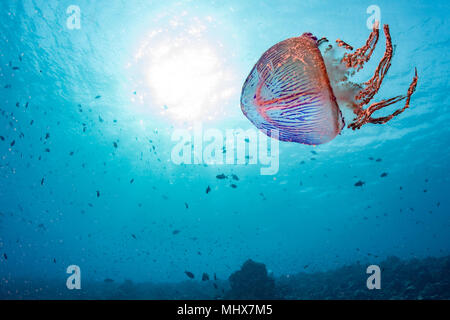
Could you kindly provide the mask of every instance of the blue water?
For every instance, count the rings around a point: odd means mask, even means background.
[[[370,1],[140,1],[136,0],[92,1],[4,0],[0,5],[0,135],[5,138],[0,143],[0,281],[22,279],[66,282],[66,268],[73,264],[81,266],[83,281],[102,281],[106,278],[135,281],[174,282],[186,279],[185,269],[197,275],[206,272],[225,279],[248,258],[265,263],[274,275],[295,273],[309,265],[308,272],[332,269],[356,261],[372,265],[393,254],[401,258],[449,255],[450,251],[449,154],[449,60],[450,38],[447,1],[377,1],[383,23],[389,23],[395,51],[391,67],[375,100],[406,93],[416,66],[420,79],[409,109],[385,125],[365,125],[360,131],[345,130],[331,142],[317,147],[280,142],[279,169],[275,175],[260,175],[260,165],[177,165],[170,156],[175,143],[170,137],[176,128],[191,128],[193,113],[204,126],[224,131],[228,128],[254,128],[240,110],[239,100],[242,84],[261,53],[279,41],[308,32],[331,41],[340,38],[356,47],[364,44],[370,32],[366,25]],[[197,47],[213,48],[214,63],[199,57],[199,64],[207,66],[203,80],[189,81],[189,66],[181,65],[180,78],[164,78],[165,70],[184,60],[170,51],[183,52],[184,45],[191,51],[190,57],[198,55]],[[374,57],[357,77],[360,82],[370,77],[384,51],[384,34],[380,38]],[[68,29],[66,9],[71,5],[80,6],[80,29]],[[146,48],[163,50],[152,70],[151,53],[135,58],[146,43]],[[189,112],[172,111],[172,105],[187,108]],[[196,85],[206,87],[196,95]],[[360,180],[366,183],[361,188],[354,185]],[[153,70],[162,65],[162,75]],[[188,109],[197,102],[200,109]],[[216,179],[222,172],[228,179]]]

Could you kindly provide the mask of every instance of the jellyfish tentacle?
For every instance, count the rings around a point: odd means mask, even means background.
[[[391,61],[393,53],[393,47],[388,25],[384,25],[384,31],[386,39],[386,47],[384,55],[380,62],[375,71],[373,77],[364,83],[365,87],[355,98],[357,100],[361,100],[360,106],[366,105],[371,101],[374,96],[378,91],[381,85],[383,80],[391,65]]]
[[[326,42],[330,42],[329,41],[326,37],[322,37],[321,39],[317,40],[317,46],[319,46],[324,43]]]
[[[402,95],[398,96],[372,104],[367,108],[365,110],[361,109],[357,116],[354,120],[354,122],[348,125],[348,128],[354,129],[360,129],[365,123],[383,124],[387,122],[393,118],[401,113],[409,107],[410,99],[416,88],[417,82],[418,80],[417,69],[415,69],[415,75],[409,87],[406,95]],[[390,115],[376,118],[372,118],[371,115],[376,111],[400,101],[404,100],[405,98],[406,100],[404,107],[397,110]]]
[[[338,39],[337,38],[336,42],[339,47],[343,47],[347,50],[352,51],[353,49],[353,47],[347,43],[342,40]]]
[[[347,68],[354,68],[358,71],[363,68],[364,63],[369,60],[375,48],[378,41],[379,35],[379,23],[377,20],[374,24],[373,29],[367,40],[365,45],[357,49],[352,53],[346,53],[340,62],[345,64]],[[338,39],[337,41],[338,45],[346,43]]]

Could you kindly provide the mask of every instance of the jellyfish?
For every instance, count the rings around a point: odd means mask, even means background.
[[[410,100],[418,81],[417,68],[406,94],[371,103],[391,65],[391,61],[394,51],[388,25],[383,26],[386,42],[385,52],[372,77],[361,85],[350,80],[355,73],[361,70],[366,62],[371,58],[379,38],[379,25],[376,21],[364,46],[355,50],[343,40],[337,39],[334,47],[330,44],[324,48],[324,44],[329,41],[325,38],[318,39],[309,32],[297,37],[289,38],[274,45],[263,54],[251,71],[242,88],[241,101],[241,108],[245,116],[259,129],[269,136],[285,141],[314,145],[322,144],[330,141],[340,134],[345,125],[343,114],[340,108],[345,107],[354,112],[354,119],[347,127],[356,130],[369,123],[384,124],[410,107]],[[374,112],[405,99],[403,107],[386,116],[374,117]]]

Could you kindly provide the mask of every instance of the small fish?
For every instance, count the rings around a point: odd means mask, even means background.
[[[206,194],[208,194],[211,190],[210,186],[208,186],[206,190]]]
[[[172,234],[175,235],[180,233],[180,230],[173,230]]]
[[[131,236],[135,239],[137,239],[135,234],[131,234]]]
[[[96,99],[100,99],[101,97],[102,96],[98,95],[94,98]]]
[[[108,283],[112,283],[115,281],[113,279],[107,278],[103,280],[105,281],[103,282]]]
[[[228,177],[222,173],[222,174],[217,175],[216,178],[219,179],[225,179]]]
[[[130,184],[132,184],[134,182],[134,178],[130,180]]]
[[[310,152],[315,155],[317,155],[317,152],[313,150]]]
[[[231,175],[233,180],[239,181],[239,177],[237,175],[233,174]]]
[[[100,116],[98,117],[99,121],[99,122],[103,122],[104,121],[102,117]]]
[[[16,66],[11,69],[15,70],[19,70],[19,67],[16,67]]]
[[[366,183],[360,180],[353,185],[357,187],[361,187]]]
[[[203,273],[202,277],[202,281],[209,281],[210,279],[208,274],[207,273]]]
[[[384,172],[379,176],[381,177],[385,177],[389,174],[385,172]]]
[[[45,178],[43,177],[41,180],[41,185],[45,184],[44,183]]]
[[[0,136],[0,140],[3,141],[5,141],[5,138],[2,136]]]
[[[185,271],[185,273],[190,279],[194,279],[194,277],[195,277],[193,273],[188,271]]]
[[[383,159],[380,158],[376,159],[376,162],[381,162],[382,160]]]
[[[45,138],[46,139],[50,138],[50,134],[48,133],[46,133]]]
[[[56,263],[56,259],[54,257],[53,262]]]
[[[117,146],[119,145],[115,142],[113,142],[114,149],[115,148],[119,147]]]
[[[13,140],[10,144],[10,145],[12,148],[15,144],[15,140]]]
[[[97,196],[97,198],[100,197],[100,191],[97,190],[96,192]]]
[[[187,210],[189,207],[188,203],[184,202],[186,203],[184,203]]]
[[[237,185],[233,184],[229,185],[233,188],[237,188]]]
[[[9,259],[8,258],[6,253],[3,254],[5,255],[3,255],[5,260]]]

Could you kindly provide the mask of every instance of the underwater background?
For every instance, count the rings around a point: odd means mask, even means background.
[[[449,132],[449,71],[450,27],[448,18],[449,1],[172,1],[3,0],[0,4],[0,293],[1,299],[30,298],[204,298],[227,297],[229,276],[249,259],[264,264],[279,286],[286,286],[291,275],[303,284],[310,283],[309,289],[276,295],[282,298],[325,298],[315,295],[314,285],[353,274],[361,298],[371,298],[366,287],[366,266],[379,263],[383,270],[410,260],[409,274],[400,268],[389,276],[390,282],[401,281],[409,288],[418,279],[440,281],[427,266],[439,269],[439,277],[450,272]],[[365,25],[371,15],[366,9],[373,4],[380,9],[381,23],[389,24],[395,50],[392,65],[375,100],[406,93],[416,66],[420,78],[409,109],[385,125],[367,125],[356,131],[346,129],[331,142],[316,147],[286,142],[279,143],[279,170],[273,175],[261,175],[261,164],[177,164],[172,160],[173,132],[179,128],[192,129],[195,123],[222,131],[235,128],[254,129],[239,107],[240,92],[243,82],[262,53],[277,42],[309,32],[329,40],[342,39],[356,48],[364,44],[371,30]],[[360,83],[370,78],[384,52],[384,38],[382,34],[372,58],[356,78]],[[81,270],[81,290],[67,290],[67,266],[76,264]],[[431,298],[449,297],[450,285],[447,281]],[[67,24],[74,12],[72,4],[79,8],[79,27]],[[152,285],[150,292],[129,289],[144,284]],[[420,295],[395,294],[394,298],[416,298]],[[419,266],[429,277],[420,277],[414,266]],[[329,271],[328,280],[318,279]],[[205,272],[211,280],[201,281]]]

